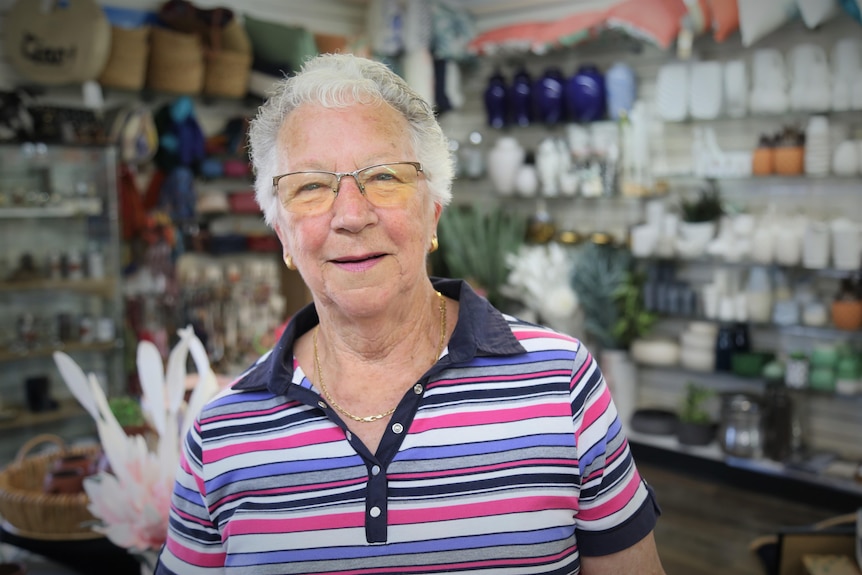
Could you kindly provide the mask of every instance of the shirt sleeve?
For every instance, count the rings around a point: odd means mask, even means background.
[[[641,540],[654,528],[660,512],[652,490],[641,477],[637,469],[608,387],[595,359],[583,345],[577,355],[570,389],[577,447],[580,482],[579,506],[576,518],[578,546],[581,554],[588,556],[607,555],[627,548]]]
[[[207,504],[203,468],[202,443],[199,420],[189,430],[185,439],[173,489],[166,542],[162,549],[154,575],[214,575],[223,574],[226,554],[220,533],[212,519]]]

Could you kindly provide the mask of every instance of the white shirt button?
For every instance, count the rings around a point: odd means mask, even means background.
[[[404,430],[403,425],[399,423],[394,423],[391,428],[393,432],[397,434],[401,434]]]
[[[422,393],[423,389],[423,388],[422,384],[418,384],[418,383],[414,385],[413,390],[416,395],[420,395]]]
[[[322,401],[320,401],[319,400],[318,405],[321,409],[325,409],[328,407],[326,403]]]
[[[350,441],[352,440],[352,434],[349,430],[346,432],[346,436],[349,442]]]
[[[370,516],[374,518],[378,517],[381,515],[381,511],[379,507],[375,506],[376,507],[372,507],[369,511]]]
[[[376,476],[377,475],[380,473],[380,468],[378,465],[374,465],[371,469],[371,471],[372,475]]]

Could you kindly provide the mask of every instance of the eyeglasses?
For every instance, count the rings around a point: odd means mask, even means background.
[[[352,172],[306,171],[294,172],[273,177],[273,184],[276,195],[289,212],[302,215],[314,215],[324,213],[331,208],[339,191],[341,181],[343,177],[350,176],[354,178],[361,193],[375,207],[395,207],[404,205],[417,189],[419,174],[423,172],[419,162],[396,162],[366,167]]]

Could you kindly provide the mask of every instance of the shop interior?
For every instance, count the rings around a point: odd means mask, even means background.
[[[125,409],[138,413],[143,392],[137,365],[143,340],[165,365],[190,326],[207,361],[188,350],[187,400],[204,377],[197,368],[208,363],[217,386],[225,386],[274,344],[286,321],[311,298],[298,273],[285,268],[278,239],[260,217],[244,134],[272,82],[318,52],[347,51],[386,61],[435,106],[456,166],[453,200],[440,221],[440,250],[429,257],[429,274],[465,278],[502,310],[579,337],[595,349],[636,459],[664,509],[655,536],[668,575],[824,573],[862,571],[862,201],[862,5],[854,0],[520,0],[318,0],[314,2],[234,1],[70,0],[96,10],[41,31],[62,41],[19,50],[33,17],[22,0],[0,1],[0,427],[0,557],[28,561],[32,575],[82,574],[81,554],[101,553],[123,562],[128,554],[81,525],[72,512],[86,513],[86,494],[65,499],[57,517],[19,518],[8,472],[66,450],[90,451],[98,444],[97,425],[61,372],[60,351],[96,382],[117,416]],[[85,64],[48,74],[44,64],[63,61],[63,41],[88,55]],[[179,6],[206,14],[207,26],[181,21]]]

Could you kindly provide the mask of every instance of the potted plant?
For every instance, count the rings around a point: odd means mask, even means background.
[[[680,443],[686,445],[707,445],[715,439],[716,427],[708,407],[708,401],[714,396],[714,392],[710,389],[689,380],[686,385],[686,390],[681,403],[678,415],[679,421],[677,429],[677,438]]]
[[[629,355],[629,348],[634,340],[647,334],[657,318],[645,309],[642,290],[644,277],[633,269],[634,261],[630,253],[625,247],[608,244],[589,243],[581,250],[575,265],[572,281],[583,312],[585,335],[598,345],[599,364],[613,396],[621,422],[627,427],[636,405],[637,368]]]
[[[696,257],[702,254],[709,243],[716,235],[718,221],[724,214],[724,207],[720,191],[715,180],[709,180],[706,187],[700,189],[696,198],[692,199],[683,199],[680,204],[681,220],[677,242],[677,252],[684,257]]]
[[[464,279],[498,308],[505,307],[505,299],[500,290],[506,282],[508,274],[507,255],[516,253],[525,242],[526,219],[519,215],[510,213],[502,209],[482,210],[475,206],[453,207],[443,211],[439,224],[439,256],[432,258],[432,268],[445,267],[445,275]]]
[[[113,397],[108,400],[108,406],[122,428],[129,434],[143,434],[149,429],[142,408],[138,399],[131,396],[122,395]]]

